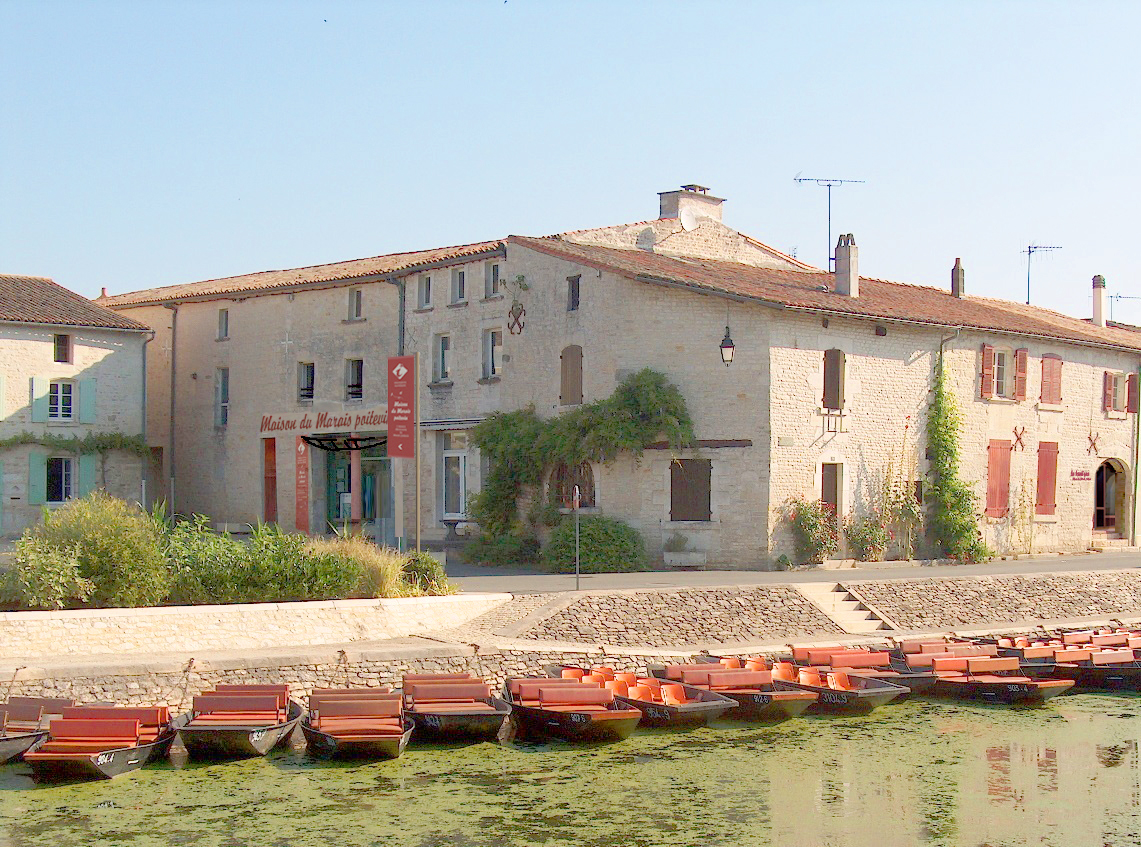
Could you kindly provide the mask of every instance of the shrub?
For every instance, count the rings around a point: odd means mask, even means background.
[[[166,539],[166,551],[172,574],[172,586],[167,599],[168,603],[189,605],[243,602],[251,601],[251,593],[259,587],[247,585],[244,561],[246,553],[245,545],[226,534],[217,533],[211,529],[205,516],[197,515],[188,520],[176,522],[170,529]]]
[[[420,594],[439,595],[455,593],[456,589],[449,583],[444,568],[436,558],[426,551],[410,551],[405,557],[402,570],[405,581]]]
[[[57,610],[82,605],[95,591],[94,583],[80,575],[79,550],[78,545],[62,548],[50,544],[39,538],[26,536],[17,541],[14,558],[14,566],[5,576],[5,599],[8,604],[30,609]]]
[[[849,521],[845,527],[845,534],[858,560],[868,562],[882,561],[886,550],[892,539],[892,535],[886,518],[880,511],[876,510],[860,518]]]
[[[580,518],[580,552],[581,572],[588,573],[639,571],[647,569],[644,541],[639,533],[627,524],[609,517],[592,515]],[[575,523],[573,517],[566,517],[553,532],[549,541],[542,551],[542,563],[554,572],[573,573],[575,569]]]
[[[820,564],[838,549],[838,528],[834,507],[819,500],[810,501],[799,498],[793,498],[785,503],[786,516],[791,525],[795,540],[796,552],[803,562],[813,564]]]
[[[43,522],[25,532],[24,539],[35,542],[39,551],[55,550],[61,554],[72,553],[78,565],[78,577],[92,582],[93,588],[87,599],[96,607],[118,606],[122,607],[155,605],[166,595],[169,583],[167,564],[162,554],[161,534],[155,522],[142,509],[100,491],[96,491],[80,499],[72,500],[53,511],[45,511]],[[57,568],[65,559],[57,559]]]
[[[361,576],[352,596],[363,598],[399,597],[408,594],[409,587],[403,579],[402,567],[405,556],[397,550],[378,546],[369,539],[361,536],[341,536],[330,539],[310,538],[306,546],[309,553],[315,556],[330,556],[340,561],[345,569],[358,571]]]
[[[540,557],[540,543],[533,535],[506,535],[494,538],[479,538],[469,543],[464,549],[464,556],[470,562],[495,566],[520,565],[532,565],[538,562]]]

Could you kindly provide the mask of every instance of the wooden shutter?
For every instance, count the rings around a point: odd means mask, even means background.
[[[49,413],[49,401],[50,379],[39,377],[32,377],[31,382],[32,401],[31,406],[31,422],[47,422]]]
[[[275,523],[278,519],[277,489],[276,446],[276,438],[263,438],[263,522],[268,523]]]
[[[560,405],[575,405],[583,403],[582,374],[582,348],[577,345],[572,345],[563,349],[561,357],[561,382]]]
[[[1043,515],[1054,515],[1056,510],[1056,483],[1058,456],[1058,442],[1039,442],[1036,508],[1036,514]]]
[[[79,407],[79,422],[87,424],[96,423],[96,388],[97,384],[95,379],[85,379],[79,381],[77,386],[79,393],[78,403]]]
[[[826,409],[839,410],[843,408],[844,398],[844,385],[845,355],[843,351],[838,349],[830,349],[825,351],[824,358],[824,387],[822,401],[822,406]]]
[[[97,463],[98,457],[96,454],[84,454],[79,457],[78,468],[78,496],[82,497],[87,495],[97,487],[96,478]]]
[[[992,517],[1002,517],[1007,513],[1009,502],[1009,479],[1011,444],[1010,440],[990,440],[988,447],[988,466],[986,515]]]
[[[1113,407],[1113,374],[1106,370],[1103,374],[1103,411],[1110,411]]]
[[[1014,398],[1019,401],[1027,399],[1027,391],[1028,349],[1021,348],[1015,351],[1015,383]]]
[[[1139,397],[1139,382],[1137,373],[1130,373],[1127,378],[1127,404],[1126,411],[1132,413],[1137,413],[1141,404],[1141,397]]]
[[[47,457],[45,453],[33,452],[29,456],[29,474],[27,492],[29,504],[40,505],[46,503],[46,490],[47,484],[46,471]]]
[[[982,362],[980,380],[980,396],[985,399],[993,398],[994,394],[994,347],[984,344],[982,347]]]
[[[711,517],[711,499],[710,495],[711,461],[702,459],[676,459],[671,462],[671,521],[709,521]]]
[[[1042,381],[1041,402],[1048,404],[1057,405],[1061,403],[1061,381],[1062,361],[1059,357],[1047,354],[1042,357]]]

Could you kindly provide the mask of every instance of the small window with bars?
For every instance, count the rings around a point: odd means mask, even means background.
[[[72,339],[70,335],[66,334],[54,334],[54,361],[58,363],[72,363]]]
[[[314,400],[315,378],[315,363],[309,362],[298,363],[298,400],[304,402]]]
[[[361,401],[363,397],[363,359],[346,359],[345,394],[346,401]]]

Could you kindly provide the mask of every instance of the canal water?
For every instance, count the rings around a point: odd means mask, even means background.
[[[1141,844],[1141,780],[1138,745],[1141,734],[1141,695],[1073,695],[1029,711],[914,700],[863,717],[804,717],[772,727],[733,723],[687,732],[640,730],[627,742],[603,746],[519,743],[410,748],[400,760],[360,764],[312,762],[300,748],[238,763],[156,765],[112,781],[55,786],[35,785],[25,765],[0,767],[0,847],[95,845],[238,847],[330,845],[382,845],[396,847],[495,847],[502,845],[582,845],[592,847],[681,847],[689,845],[779,845],[783,847],[891,847],[905,845],[1102,847]]]

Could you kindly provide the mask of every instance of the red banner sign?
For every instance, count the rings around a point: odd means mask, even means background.
[[[296,463],[295,480],[295,526],[297,532],[309,533],[309,446],[300,435],[295,438],[295,459]]]
[[[388,435],[387,455],[393,458],[414,458],[416,454],[416,380],[414,356],[388,357],[387,417]]]

